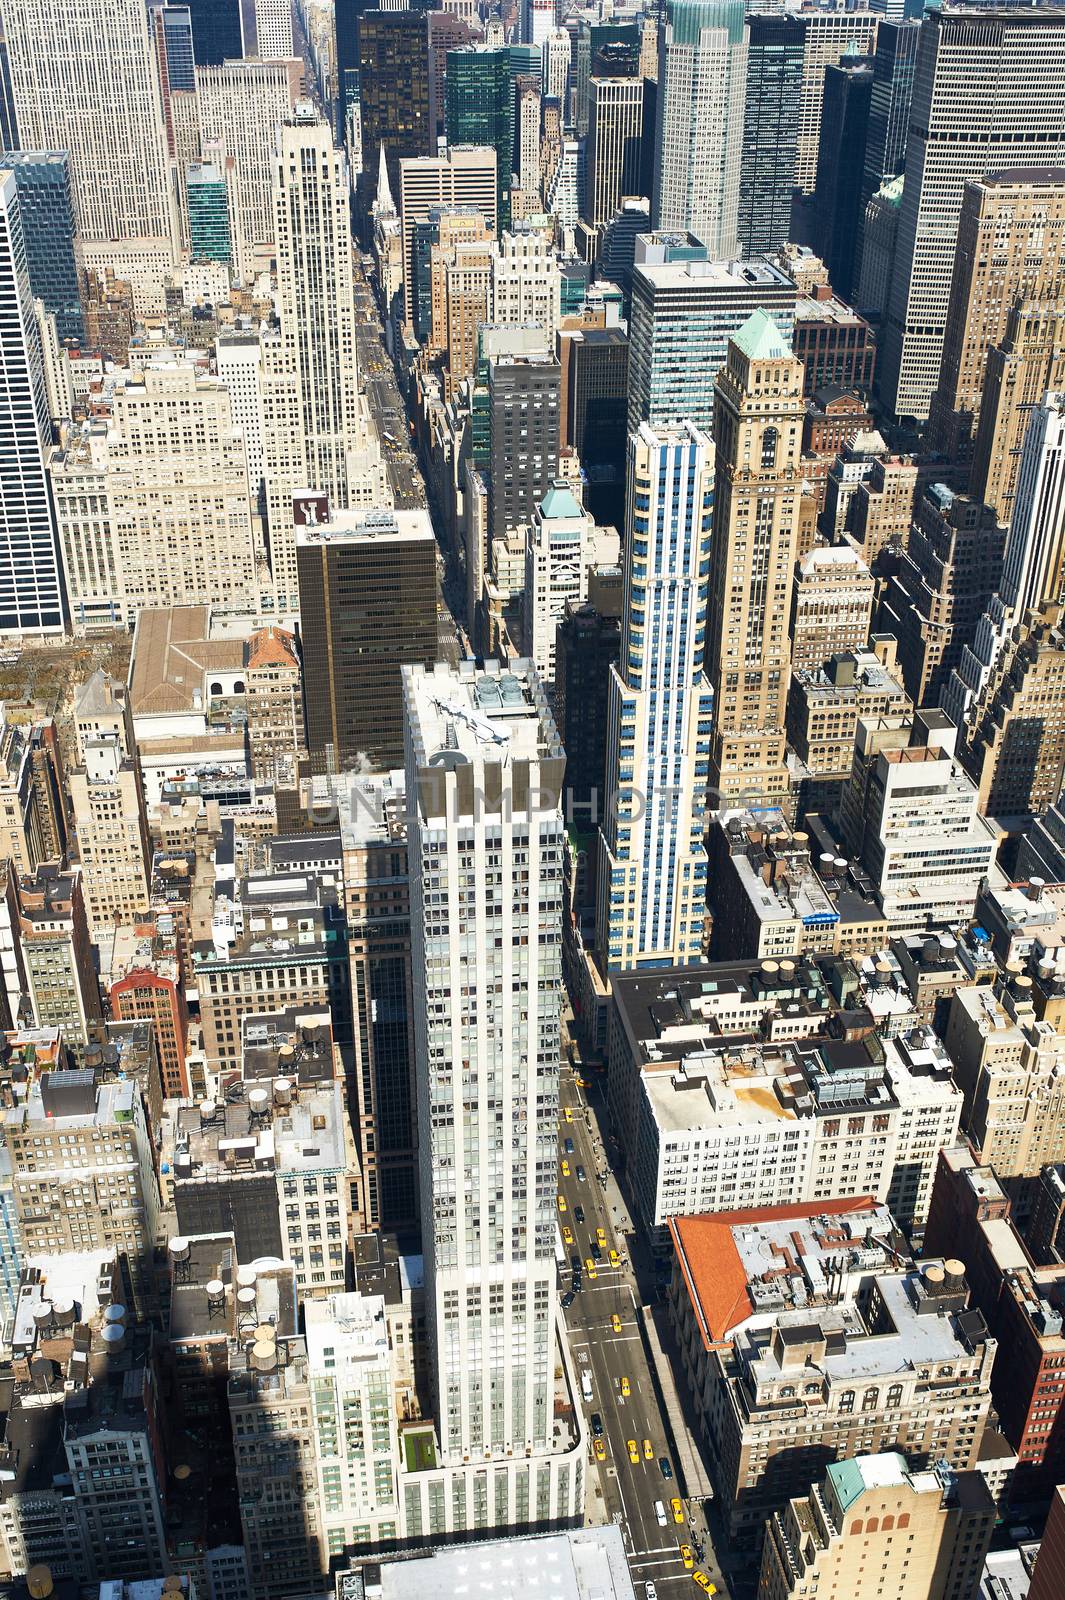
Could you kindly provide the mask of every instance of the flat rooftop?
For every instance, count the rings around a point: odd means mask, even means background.
[[[139,612],[129,673],[129,691],[133,716],[176,714],[207,710],[204,704],[196,705],[197,696],[202,697],[204,675],[212,671],[239,671],[243,668],[245,644],[241,638],[209,638],[210,614],[207,606],[182,606],[163,608],[147,608]]]
[[[428,509],[419,507],[407,509],[373,509],[367,508],[331,509],[328,521],[296,526],[296,545],[369,544],[375,542],[436,542]],[[299,500],[299,491],[295,491],[293,499]],[[306,495],[311,498],[314,492],[307,490]]]
[[[478,669],[472,661],[461,661],[457,670],[438,664],[430,671],[404,667],[404,688],[419,766],[453,769],[474,761],[504,765],[514,758],[539,759],[562,758],[562,749],[542,688],[531,662],[518,658],[505,667],[493,660]]]
[[[380,1571],[382,1600],[634,1600],[634,1591],[625,1558],[623,1537],[619,1528],[608,1526],[530,1537],[448,1547],[411,1559],[381,1563]]]

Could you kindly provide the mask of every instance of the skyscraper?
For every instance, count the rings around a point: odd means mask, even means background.
[[[660,29],[657,98],[655,190],[652,216],[656,229],[690,231],[705,244],[712,259],[727,259],[736,255],[739,193],[748,53],[743,0],[667,0],[664,26]]]
[[[187,201],[191,255],[194,261],[216,261],[228,263],[232,261],[232,244],[230,230],[227,185],[224,172],[218,164],[205,162],[193,164],[187,171]]]
[[[748,21],[748,49],[738,208],[739,251],[747,260],[774,250],[789,239],[793,190],[795,185],[798,120],[805,42],[805,20],[799,15],[753,14]]]
[[[61,340],[82,341],[84,332],[75,247],[75,228],[70,182],[70,161],[68,152],[20,150],[0,154],[0,168],[13,171],[17,188],[31,292],[56,319],[57,334]]]
[[[957,235],[938,384],[930,405],[929,437],[931,446],[953,461],[969,462],[978,428],[989,352],[1006,334],[1007,322],[1017,301],[1052,302],[1065,296],[1065,166],[991,171],[964,186]]]
[[[331,508],[342,509],[360,501],[360,475],[372,467],[376,452],[358,382],[348,179],[344,156],[334,148],[330,128],[303,104],[282,130],[275,193],[279,314],[282,340],[298,381],[301,442],[305,468],[302,482],[288,485],[289,490],[305,486],[327,494]],[[291,537],[291,494],[287,505],[270,505],[271,563],[276,564],[280,553],[275,546],[275,522]],[[288,571],[281,586],[288,594],[296,589],[294,550],[281,564]]]
[[[60,632],[63,624],[58,548],[46,475],[46,457],[51,438],[39,326],[34,311],[16,177],[10,170],[0,170],[0,632]]]
[[[509,224],[509,193],[512,175],[514,142],[514,100],[509,53],[505,47],[470,46],[448,52],[446,87],[446,131],[448,145],[490,146],[496,151],[497,215],[500,229]]]
[[[643,82],[640,78],[592,78],[589,82],[589,121],[584,216],[592,228],[602,227],[618,209],[623,198],[640,192],[643,116]]]
[[[321,506],[321,497],[306,496],[297,505],[297,558],[302,634],[307,746],[317,770],[344,770],[369,760],[377,769],[390,770],[402,761],[403,738],[401,665],[433,665],[437,647],[436,542],[425,511],[339,512],[327,519],[307,512],[306,505]]]
[[[560,405],[561,369],[558,360],[544,352],[540,354],[501,356],[491,361],[488,380],[489,396],[491,489],[490,538],[500,537],[530,519],[558,471],[560,439]]]
[[[1060,165],[1065,157],[1065,101],[1047,85],[1065,83],[1065,9],[975,7],[929,11],[922,22],[915,75],[906,169],[888,307],[881,337],[879,386],[883,403],[898,415],[925,419],[938,378],[951,293],[951,268],[965,184],[989,171],[1030,164],[1032,149],[1038,149],[1040,165]]]
[[[771,312],[783,337],[791,338],[797,294],[794,282],[768,261],[710,262],[700,250],[675,259],[668,246],[652,260],[638,258],[634,269],[630,329],[628,429],[633,432],[646,420],[657,430],[674,428],[688,419],[709,433],[713,420],[715,379],[726,358],[728,340],[758,307]]]
[[[395,11],[363,10],[358,22],[358,78],[362,141],[362,175],[359,186],[360,214],[368,217],[376,186],[381,144],[385,145],[389,181],[393,194],[399,194],[399,164],[401,159],[431,154],[432,142],[430,115],[428,27],[426,12],[414,9]]]
[[[256,54],[264,59],[293,58],[294,54],[293,27],[293,0],[254,0],[254,12],[256,39]]]
[[[521,32],[523,41],[541,48],[557,25],[557,13],[556,0],[522,0],[522,10]]]
[[[811,194],[815,187],[824,95],[824,73],[828,65],[838,63],[846,53],[872,54],[876,43],[878,20],[869,10],[841,11],[811,10],[802,15],[805,28],[803,78],[800,95],[795,178],[796,187],[804,194]]]
[[[1065,598],[1065,521],[1060,514],[1065,487],[1065,394],[1051,392],[1033,409],[1026,434],[1011,522],[1005,548],[1000,592],[1004,602],[1018,616],[1047,604],[1057,607]]]
[[[191,15],[195,61],[197,66],[220,65],[225,61],[240,59],[244,54],[241,11],[241,0],[185,0]]]
[[[817,176],[814,204],[817,248],[828,269],[831,283],[837,294],[848,302],[856,285],[857,249],[864,206],[864,162],[874,76],[872,59],[848,54],[839,64],[826,68],[824,87],[824,110],[818,155]]]
[[[714,724],[710,781],[720,805],[750,794],[780,796],[787,788],[784,729],[790,670],[789,619],[802,485],[801,446],[805,410],[802,367],[767,313],[758,310],[730,341],[727,365],[717,377],[714,428],[718,452],[710,590],[710,626],[707,667],[714,691]]]
[[[4,20],[20,139],[23,149],[68,150],[76,227],[83,241],[110,244],[149,239],[173,245],[176,227],[159,81],[143,0],[90,0],[72,8],[62,0],[42,0],[39,5],[6,6]]]
[[[602,823],[596,927],[610,969],[675,965],[700,959],[706,894],[705,798],[710,742],[711,696],[704,670],[707,595],[714,496],[714,447],[706,434],[689,424],[666,434],[644,424],[630,437],[621,651],[619,665],[611,670],[605,819]]]
[[[904,171],[910,106],[921,22],[911,19],[900,21],[879,21],[873,62],[873,82],[865,160],[865,190],[867,199],[876,192],[884,181]]]
[[[443,1465],[458,1471],[474,1462],[483,1480],[480,1519],[486,1526],[552,1519],[581,1504],[575,1451],[552,1455],[554,1367],[560,1356],[556,1343],[555,1178],[559,1075],[563,821],[560,803],[565,758],[540,685],[527,661],[510,667],[405,669],[406,754],[422,1219],[429,1357]]]

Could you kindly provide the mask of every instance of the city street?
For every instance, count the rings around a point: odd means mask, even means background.
[[[373,289],[364,272],[360,256],[356,252],[354,260],[354,295],[356,318],[356,338],[359,376],[368,398],[370,412],[377,426],[396,508],[402,509],[425,506],[425,491],[419,466],[410,445],[408,419],[391,360],[384,346],[377,302]]]
[[[617,1187],[607,1173],[606,1157],[597,1117],[576,1070],[563,1063],[558,1191],[567,1209],[559,1211],[564,1247],[563,1289],[573,1284],[572,1257],[579,1257],[581,1288],[564,1313],[577,1372],[590,1374],[593,1398],[583,1406],[589,1419],[596,1412],[602,1419],[605,1460],[590,1462],[589,1509],[593,1509],[597,1477],[607,1519],[620,1524],[638,1599],[643,1600],[646,1583],[653,1582],[657,1593],[682,1599],[700,1593],[681,1557],[680,1544],[703,1544],[705,1557],[694,1565],[711,1579],[721,1597],[729,1593],[707,1538],[702,1508],[683,1500],[683,1522],[676,1524],[670,1502],[684,1493],[640,1329],[638,1292],[627,1249],[633,1230]],[[630,1460],[629,1441],[635,1441],[639,1461]],[[618,1252],[619,1265],[611,1266],[610,1250]],[[671,1477],[663,1476],[661,1460],[667,1461]],[[596,1238],[599,1228],[606,1234],[605,1246]],[[596,1263],[592,1252],[598,1244],[602,1259]],[[613,1316],[620,1320],[620,1333],[614,1329]],[[662,1526],[659,1505],[667,1519]]]

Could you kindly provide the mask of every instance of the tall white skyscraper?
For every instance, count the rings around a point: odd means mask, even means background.
[[[660,30],[656,138],[656,187],[653,212],[655,229],[692,231],[707,247],[711,260],[736,257],[740,171],[746,82],[747,42],[743,0],[668,0],[665,26]]]
[[[255,17],[257,50],[259,57],[266,59],[289,58],[294,57],[293,32],[293,0],[255,0]]]
[[[1012,168],[1061,166],[1065,158],[1065,7],[1009,8],[932,9],[923,19],[916,63],[905,173],[887,310],[880,337],[879,386],[882,402],[898,415],[925,419],[939,378],[959,221],[966,182]]]
[[[609,969],[686,963],[700,957],[706,892],[705,798],[710,742],[711,694],[704,670],[713,500],[714,447],[708,436],[689,423],[671,432],[656,433],[646,422],[630,437],[621,651],[619,664],[610,671],[606,812],[602,825],[597,926]]]
[[[243,59],[196,69],[196,106],[198,111],[200,148],[215,144],[236,164],[231,216],[234,262],[238,275],[247,280],[257,268],[269,264],[275,242],[276,219],[274,201],[276,151],[282,126],[290,119],[299,90],[300,66],[292,61]]]
[[[442,1464],[461,1473],[464,1460],[480,1470],[487,1503],[481,1525],[551,1518],[577,1495],[578,1442],[567,1452],[553,1453],[554,1372],[561,1353],[556,1339],[555,1186],[557,1142],[564,823],[560,803],[565,758],[540,682],[528,661],[509,666],[404,667],[411,918],[426,1311]]]
[[[178,236],[176,206],[173,199],[161,93],[144,0],[34,0],[3,5],[3,19],[17,122],[22,147],[68,151],[77,230],[83,241],[104,242],[160,240],[174,248]]]
[[[568,81],[572,46],[568,30],[554,27],[544,41],[541,48],[542,60],[542,92],[544,97],[550,97],[559,101],[564,122],[568,115],[567,101]]]
[[[61,631],[63,624],[58,549],[46,474],[46,459],[50,443],[50,421],[40,331],[30,287],[17,186],[13,171],[0,169],[0,633]]]
[[[307,487],[326,493],[332,509],[390,501],[378,443],[358,382],[348,180],[345,156],[334,148],[331,129],[303,102],[282,129],[276,167],[275,202],[280,339],[264,340],[264,457],[271,568],[277,613],[290,611],[298,602],[292,499],[293,491]]]
[[[1015,502],[1004,554],[1000,593],[1004,603],[1019,617],[1045,603],[1060,604],[1065,576],[1065,394],[1049,392],[1031,414],[1024,443]]]
[[[544,42],[557,26],[557,9],[556,0],[522,0],[522,41],[541,47]]]

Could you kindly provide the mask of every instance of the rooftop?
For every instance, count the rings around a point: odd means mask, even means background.
[[[791,349],[782,337],[776,324],[765,311],[760,308],[755,311],[732,337],[735,344],[749,360],[766,360],[789,359],[792,355]]]
[[[621,1530],[613,1525],[442,1548],[403,1560],[382,1561],[380,1568],[380,1600],[517,1600],[590,1600],[634,1600],[634,1589],[627,1567]],[[338,1588],[339,1600],[363,1600],[362,1574],[354,1573],[357,1582],[349,1587],[343,1577]]]
[[[431,671],[404,667],[404,687],[418,766],[452,771],[469,763],[507,765],[513,760],[562,759],[562,749],[537,673],[529,660],[515,659],[505,667],[492,659],[479,668],[470,660],[461,661],[457,670],[438,663]]]
[[[326,507],[324,519],[317,503],[325,498],[309,490],[294,492],[297,512],[296,531],[297,545],[385,542],[436,541],[428,511],[424,508],[402,509],[382,509],[359,507],[344,509]],[[317,515],[321,520],[311,521],[306,508],[313,506],[312,515]]]

